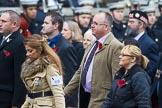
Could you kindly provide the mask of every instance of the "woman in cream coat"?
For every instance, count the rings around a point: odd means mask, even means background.
[[[48,45],[46,39],[38,35],[35,35],[34,33],[34,35],[28,38],[24,41],[26,51],[27,51],[26,55],[28,57],[22,66],[22,70],[21,77],[28,91],[28,92],[25,103],[23,104],[21,108],[65,108],[65,102],[63,90],[63,77],[62,79],[63,74],[60,60],[58,56],[56,54]]]

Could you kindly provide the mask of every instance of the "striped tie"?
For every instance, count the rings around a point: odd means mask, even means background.
[[[98,47],[98,43],[100,42],[96,41],[95,44],[88,57],[84,68],[82,72],[81,81],[83,87],[84,87],[86,82],[86,78],[87,72],[91,63],[93,57]]]

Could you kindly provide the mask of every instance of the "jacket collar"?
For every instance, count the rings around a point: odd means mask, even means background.
[[[129,78],[133,76],[135,73],[140,72],[144,72],[144,70],[137,64],[136,64],[132,66],[128,71],[126,75],[124,75],[125,73],[125,69],[123,67],[119,69],[120,70],[116,73],[115,78],[116,79],[120,79],[125,78],[123,79],[128,78]]]
[[[19,35],[20,35],[19,29],[18,31],[13,32],[10,37],[6,40],[4,42],[2,46],[0,46],[0,50],[10,43]]]

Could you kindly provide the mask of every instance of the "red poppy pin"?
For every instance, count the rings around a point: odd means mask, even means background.
[[[58,47],[54,47],[53,50],[56,52],[58,49]]]
[[[99,43],[98,46],[99,50],[101,50],[103,45],[101,44],[103,43]]]
[[[123,79],[119,80],[118,80],[117,84],[119,87],[123,87],[128,83]]]
[[[12,54],[8,51],[4,50],[5,57],[6,55],[7,57],[11,55]]]

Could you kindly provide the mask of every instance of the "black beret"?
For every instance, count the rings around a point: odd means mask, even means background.
[[[148,24],[148,17],[146,13],[147,12],[143,12],[138,10],[134,10],[129,13],[129,18],[134,18],[142,21],[146,24]]]

